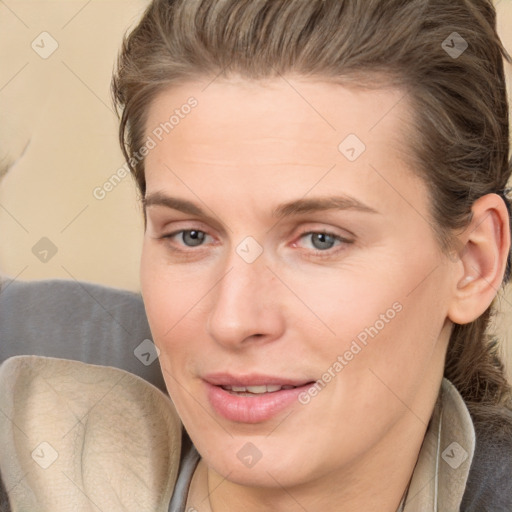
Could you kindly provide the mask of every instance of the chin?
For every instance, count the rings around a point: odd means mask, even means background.
[[[212,451],[204,457],[206,464],[224,478],[235,484],[251,487],[273,488],[278,487],[291,487],[303,484],[316,477],[310,474],[312,469],[305,466],[307,454],[296,453],[294,458],[276,457],[276,454],[283,454],[289,452],[290,446],[286,447],[269,446],[269,443],[262,442],[258,436],[251,442],[249,436],[246,441],[236,440],[233,446],[225,446],[222,451]],[[260,445],[260,449],[255,447]]]

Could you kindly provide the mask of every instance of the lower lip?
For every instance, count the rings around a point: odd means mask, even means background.
[[[251,396],[240,396],[233,394],[219,386],[213,385],[205,382],[207,389],[207,395],[211,405],[218,414],[230,421],[242,423],[253,424],[267,421],[297,402],[299,395],[314,384],[310,383],[299,387]]]

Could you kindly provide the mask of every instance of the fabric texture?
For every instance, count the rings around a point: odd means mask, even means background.
[[[512,512],[512,435],[506,433],[512,432],[512,413],[504,413],[502,421],[509,424],[501,430],[492,429],[486,424],[475,424],[476,436],[475,461],[471,469],[461,508],[462,512]]]
[[[462,500],[475,450],[475,432],[469,412],[462,398],[456,389],[447,379],[443,379],[439,394],[420,452],[410,485],[406,501],[405,512],[436,512],[440,510],[451,512],[458,511]]]
[[[195,470],[200,459],[200,456],[191,441],[186,431],[183,428],[182,435],[182,452],[178,475],[172,498],[167,512],[195,512],[192,510],[187,510],[186,507],[187,499],[192,478]]]
[[[37,355],[76,360],[94,364],[117,367],[128,371],[143,378],[165,392],[165,385],[158,359],[148,361],[144,358],[138,359],[134,353],[143,341],[152,339],[140,294],[77,281],[54,280],[23,282],[4,279],[0,285],[0,363],[10,357],[18,355]],[[139,350],[138,355],[146,352]]]
[[[0,469],[13,511],[58,512],[101,510],[112,512],[167,512],[176,480],[180,458],[182,426],[170,398],[155,387],[131,373],[115,368],[88,364],[76,361],[36,356],[16,356],[5,361],[0,367],[0,461]]]

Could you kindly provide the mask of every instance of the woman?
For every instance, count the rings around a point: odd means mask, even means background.
[[[495,31],[495,11],[489,1],[233,0],[155,0],[124,43],[113,84],[114,96],[121,113],[120,140],[141,192],[146,223],[141,270],[142,294],[169,393],[184,428],[181,455],[170,457],[171,502],[159,501],[160,510],[221,511],[241,510],[306,511],[499,511],[512,510],[512,416],[510,390],[494,342],[486,332],[494,298],[510,271],[510,207],[505,188],[510,175],[507,108],[502,59],[504,52]],[[170,412],[160,403],[158,418],[146,412],[154,424],[173,424]],[[95,440],[107,435],[97,427]]]

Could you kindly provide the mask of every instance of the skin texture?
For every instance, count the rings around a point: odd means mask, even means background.
[[[502,201],[496,195],[485,196],[475,214],[477,223],[458,235],[460,243],[468,248],[462,259],[442,253],[429,217],[429,198],[424,183],[405,162],[409,107],[402,90],[356,90],[333,84],[290,77],[259,83],[236,79],[188,83],[164,91],[152,103],[146,124],[148,136],[192,95],[199,104],[156,144],[146,157],[147,221],[141,268],[142,292],[167,387],[186,429],[203,458],[194,477],[187,506],[199,510],[347,511],[368,510],[395,511],[412,473],[439,389],[452,319],[466,323],[482,313],[493,298],[508,242]],[[331,380],[306,405],[297,402],[271,419],[252,424],[230,421],[217,414],[207,398],[202,377],[216,371],[237,375],[264,374],[309,381],[319,380],[331,367]],[[304,212],[279,219],[271,213],[280,205],[291,201],[343,195],[358,200],[374,212],[351,208]],[[356,134],[367,148],[352,162],[337,147],[350,134]],[[165,196],[188,200],[204,210],[205,215],[188,214],[158,203]],[[250,235],[263,251],[251,264],[245,261],[236,248]],[[357,337],[373,325],[379,331],[349,360],[343,356]],[[249,442],[262,454],[255,466],[246,467],[236,455]],[[201,245],[193,247],[180,230],[196,230],[206,233]],[[331,247],[319,246],[313,233],[329,232]],[[346,363],[340,372],[332,369],[340,355]]]

